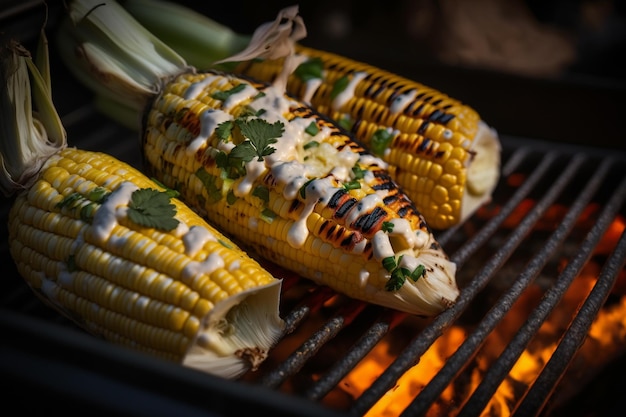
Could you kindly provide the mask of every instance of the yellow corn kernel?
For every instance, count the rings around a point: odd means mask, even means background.
[[[437,229],[444,229],[464,221],[481,205],[488,201],[499,179],[500,147],[496,132],[488,128],[474,109],[432,88],[378,68],[331,53],[296,44],[296,53],[306,58],[301,68],[313,63],[323,69],[323,78],[304,81],[297,70],[288,78],[287,91],[310,104],[318,111],[337,121],[344,121],[355,137],[390,164],[390,170],[423,215],[430,226]],[[449,159],[456,160],[459,170],[450,174],[457,175],[460,169],[464,172],[461,195],[449,193],[442,201],[443,193],[436,188],[437,196],[423,195],[412,176],[397,174],[407,172],[422,176],[420,160],[445,167]],[[234,71],[264,81],[273,82],[283,69],[283,59],[271,60],[254,59],[240,63]],[[393,133],[393,138],[384,151],[372,142],[375,132],[387,129]],[[344,80],[355,84],[349,95],[340,100],[331,93],[337,83]],[[448,211],[453,206],[453,212],[442,215],[442,210]],[[440,183],[446,189],[448,184]]]
[[[19,271],[38,296],[90,332],[116,343],[232,378],[259,364],[281,334],[284,325],[278,314],[280,282],[224,235],[208,224],[179,200],[169,199],[179,225],[173,228],[148,227],[137,223],[129,216],[134,192],[124,198],[122,189],[163,191],[161,187],[130,166],[104,154],[66,148],[46,162],[37,180],[30,189],[18,195],[9,215],[9,234],[10,250]],[[211,333],[214,350],[201,347],[198,341]],[[213,326],[230,320],[231,333],[223,334]],[[242,314],[226,315],[245,299],[246,308]],[[238,320],[253,321],[254,326],[240,324]],[[244,351],[250,353],[251,361],[245,359]],[[220,362],[229,363],[225,370]],[[102,229],[109,230],[103,237]]]
[[[168,187],[176,189],[184,200],[225,232],[252,247],[259,255],[288,269],[352,297],[416,314],[432,315],[451,304],[459,293],[454,281],[454,267],[436,243],[427,223],[409,199],[392,180],[384,162],[367,152],[334,124],[301,103],[285,96],[273,87],[218,72],[207,71],[199,73],[184,73],[165,85],[146,115],[143,133],[143,147],[148,172]],[[260,160],[257,154],[244,163],[227,159],[237,146],[261,146],[252,135],[280,122],[280,131],[268,145],[274,148]],[[383,268],[383,257],[397,257],[401,253],[411,271],[421,264],[426,266],[426,274],[391,287],[391,273]],[[225,280],[220,274],[213,280],[222,288],[240,287],[224,270]],[[411,160],[427,175],[434,164]],[[441,294],[428,300],[422,295],[434,289]],[[254,133],[245,133],[244,128],[257,122]],[[431,176],[441,177],[442,168],[433,168]],[[431,193],[436,184],[432,179],[426,192]],[[389,230],[383,231],[383,224],[389,224]],[[445,191],[437,198],[444,201]],[[415,239],[416,234],[426,238]],[[218,299],[222,291],[214,294]]]

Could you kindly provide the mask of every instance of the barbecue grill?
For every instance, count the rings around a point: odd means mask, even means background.
[[[616,392],[626,378],[618,369],[626,364],[626,233],[626,135],[617,115],[624,114],[625,84],[592,83],[575,80],[539,80],[475,70],[447,68],[437,72],[405,66],[393,68],[476,106],[483,116],[501,132],[503,149],[502,177],[491,201],[463,225],[437,234],[439,242],[457,264],[461,296],[456,304],[436,317],[424,319],[352,300],[268,264],[284,280],[281,311],[289,330],[259,369],[231,382],[95,339],[40,302],[20,278],[10,258],[6,238],[0,244],[4,283],[0,301],[0,372],[5,382],[4,399],[29,415],[65,411],[135,416],[178,415],[238,416],[250,410],[288,416],[357,416],[386,410],[392,415],[533,415],[552,416],[619,415],[626,405]],[[81,88],[54,57],[54,41],[51,37],[53,89],[72,147],[105,151],[140,168],[139,142],[135,133],[102,117],[94,108],[88,92]],[[39,2],[23,3],[0,12],[0,26],[31,47],[41,25],[43,9]],[[2,236],[7,236],[6,220],[11,201],[4,199],[0,208]],[[50,6],[47,25],[53,29],[61,8]],[[516,91],[522,103],[534,104],[512,110]],[[571,114],[586,116],[572,121]]]

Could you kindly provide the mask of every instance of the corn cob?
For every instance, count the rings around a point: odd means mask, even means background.
[[[300,64],[287,80],[287,92],[307,103],[321,113],[337,121],[371,152],[383,158],[388,164],[389,173],[404,189],[432,228],[445,229],[463,222],[473,214],[480,206],[489,201],[499,179],[500,157],[500,146],[497,133],[484,122],[473,108],[432,88],[373,66],[335,54],[296,44],[295,52]],[[258,59],[257,53],[266,51],[263,42],[256,53],[252,46],[237,54],[233,49],[241,44],[242,36],[193,11],[162,1],[158,1],[162,16],[144,4],[142,0],[128,0],[125,5],[141,23],[145,19],[155,35],[173,33],[169,25],[186,26],[181,21],[192,21],[212,35],[203,36],[179,29],[174,36],[167,36],[167,45],[184,52],[192,59],[191,63],[208,65],[205,57],[226,53],[227,45],[232,45],[230,59],[223,56],[217,63],[240,61],[237,66],[229,66],[229,71],[246,75],[261,81],[274,82],[284,70],[285,58],[273,59]],[[220,39],[220,34],[230,41],[219,46],[212,38]],[[204,56],[193,49],[205,52]]]
[[[142,146],[147,172],[169,187],[180,191],[182,199],[226,233],[247,245],[266,259],[351,297],[414,314],[428,316],[438,313],[453,303],[459,295],[455,280],[455,267],[437,242],[424,219],[401,189],[392,181],[384,162],[366,151],[333,122],[321,116],[305,104],[289,97],[281,88],[217,71],[199,72],[192,67],[182,66],[168,77],[145,74],[144,78],[154,80],[145,86],[146,107],[141,128]],[[69,7],[75,23],[101,25],[99,35],[107,33],[106,12],[112,22],[125,22],[130,26],[139,24],[113,2],[94,10],[88,1],[74,1]],[[92,68],[76,58],[84,57],[93,62],[79,26],[63,25],[60,44],[82,47],[80,55],[61,51],[70,69]],[[157,57],[143,57],[157,68]]]
[[[17,122],[6,124],[0,153],[4,174],[1,189],[7,197],[16,195],[8,216],[9,248],[18,270],[35,294],[45,303],[76,323],[86,331],[111,342],[226,378],[235,378],[260,364],[283,332],[285,322],[279,317],[280,282],[225,236],[171,194],[171,190],[150,179],[133,167],[109,155],[67,147],[65,132],[52,104],[48,77],[39,72],[24,49],[14,44],[9,53],[3,50],[2,75],[8,87],[2,97],[2,116]],[[38,96],[45,103],[39,106],[42,119],[33,119],[30,110],[31,88],[25,64],[30,66]]]

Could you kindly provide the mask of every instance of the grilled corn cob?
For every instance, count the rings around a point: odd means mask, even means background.
[[[335,54],[296,44],[295,53],[300,64],[287,81],[288,92],[338,122],[347,129],[371,152],[383,158],[388,164],[389,173],[406,191],[432,228],[444,229],[463,222],[482,205],[489,201],[499,179],[500,159],[500,146],[497,133],[484,122],[473,108],[432,88],[367,64]],[[258,44],[260,50],[250,47],[239,53],[234,53],[242,41],[242,36],[193,11],[165,1],[158,1],[159,9],[147,8],[143,0],[126,0],[125,5],[140,22],[147,21],[151,30],[159,37],[163,33],[169,46],[182,51],[193,65],[208,65],[206,58],[224,54],[219,63],[239,61],[238,65],[229,67],[229,71],[250,76],[261,81],[274,82],[284,70],[285,58],[273,59],[258,59],[257,53],[265,53],[266,42]],[[193,39],[189,30],[176,30],[170,26],[182,27],[186,21],[196,22],[196,29],[208,32],[205,36],[195,33]],[[227,50],[231,51],[232,57],[224,58]]]
[[[458,296],[454,265],[436,241],[426,222],[408,198],[391,179],[383,161],[365,150],[334,123],[321,116],[305,104],[290,97],[276,85],[268,85],[217,71],[198,72],[193,67],[183,66],[164,78],[161,71],[143,73],[143,79],[150,79],[142,96],[147,102],[141,133],[146,170],[170,188],[180,191],[181,198],[228,234],[249,246],[268,260],[351,297],[418,315],[433,315],[451,305]],[[80,54],[61,52],[70,69],[93,68],[88,63],[98,58],[89,54],[89,40],[104,39],[108,24],[126,22],[127,28],[139,24],[113,2],[94,9],[89,1],[74,1],[69,7],[76,26],[63,25],[59,44],[76,46]],[[169,68],[174,58],[159,65],[160,57],[143,57],[142,63],[150,62],[150,67]],[[299,25],[292,8],[286,18]],[[84,35],[96,28],[99,32],[96,39]],[[303,35],[294,28],[283,33]],[[103,51],[106,45],[95,44],[92,48]],[[110,58],[102,58],[101,62],[112,62]],[[138,101],[120,97],[123,101]]]
[[[9,248],[19,272],[38,297],[87,331],[109,341],[227,378],[235,378],[262,362],[283,331],[285,322],[279,317],[280,282],[253,259],[164,188],[131,166],[106,154],[67,147],[65,132],[52,104],[48,76],[39,72],[24,48],[15,44],[3,52],[2,75],[8,87],[2,91],[2,113],[4,120],[16,122],[4,124],[0,158],[4,172],[0,186],[6,197],[16,195],[8,216]],[[33,118],[31,111],[31,87],[26,64],[30,68],[34,80],[40,118]]]

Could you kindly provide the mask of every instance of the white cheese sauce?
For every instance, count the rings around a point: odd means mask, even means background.
[[[136,185],[126,180],[120,184],[116,190],[112,192],[96,212],[93,219],[92,224],[93,235],[99,242],[104,243],[110,238],[112,231],[118,222],[118,216],[125,216],[126,210],[118,210],[118,208],[127,208],[133,192],[139,189]]]
[[[402,112],[415,98],[417,94],[417,90],[411,90],[406,93],[398,95],[391,103],[389,109],[391,114],[396,114]]]
[[[345,89],[337,95],[334,99],[332,103],[332,109],[337,111],[341,109],[343,105],[353,98],[356,87],[360,81],[364,79],[368,74],[365,72],[355,72],[349,82]]]
[[[358,162],[366,166],[378,166],[386,170],[389,166],[379,157],[369,154],[360,155],[347,147],[340,152],[327,141],[332,130],[324,127],[313,136],[304,131],[314,119],[297,117],[290,121],[284,117],[291,108],[301,104],[284,96],[282,91],[274,86],[267,87],[261,95],[253,86],[248,86],[241,91],[230,96],[224,103],[223,108],[230,109],[248,98],[254,98],[248,106],[256,111],[264,109],[260,117],[269,123],[282,122],[285,131],[272,146],[277,150],[260,161],[255,157],[245,165],[246,175],[237,182],[233,191],[238,198],[250,194],[257,179],[269,173],[276,189],[282,190],[283,197],[289,201],[297,198],[301,188],[311,178],[315,178],[306,185],[304,208],[288,230],[287,241],[294,248],[303,247],[309,235],[307,221],[317,204],[326,205],[333,195],[342,188],[337,182],[350,181],[352,168]],[[429,240],[428,234],[417,230],[412,230],[409,221],[402,219],[392,219],[393,228],[392,232],[377,231],[371,240],[374,257],[379,260],[403,253],[408,266],[416,262],[409,249],[425,247]],[[382,204],[388,191],[382,190],[362,198],[345,216],[345,224],[350,224]],[[356,71],[345,90],[332,103],[336,110],[353,97],[357,85],[367,74]],[[210,256],[203,263],[193,262],[186,268],[186,275],[209,272],[223,265],[223,261]],[[221,113],[213,112],[202,118],[202,134],[210,136],[218,121],[228,119]],[[397,97],[392,104],[392,111],[400,112],[414,99],[416,92],[411,91]],[[364,239],[352,247],[352,253],[363,253],[368,241]],[[360,274],[360,286],[366,286],[370,275],[364,271]],[[366,169],[364,179],[365,183],[375,181],[374,175]],[[320,145],[304,151],[304,144],[316,140]],[[258,219],[250,219],[249,224],[251,229],[258,229]],[[304,161],[304,155],[308,156],[308,160]]]
[[[313,96],[323,82],[323,78],[311,78],[305,82],[305,88],[304,92],[302,96],[302,101],[310,105]]]
[[[196,153],[201,146],[206,143],[208,139],[214,132],[216,128],[220,123],[231,120],[233,119],[231,115],[225,111],[209,109],[200,114],[200,123],[201,127],[199,135],[192,139],[186,148],[188,156]]]
[[[184,234],[182,238],[185,249],[185,253],[190,257],[193,257],[204,245],[206,243],[210,241],[217,241],[216,237],[207,229],[205,227],[197,226],[192,226],[187,233]]]

